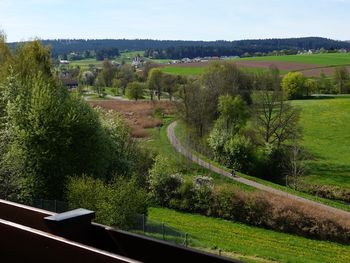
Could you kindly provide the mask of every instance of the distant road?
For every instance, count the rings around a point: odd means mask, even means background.
[[[342,215],[350,218],[350,212],[349,212],[336,208],[314,201],[301,197],[267,186],[245,178],[239,177],[234,177],[228,172],[203,160],[197,156],[191,153],[191,152],[181,145],[180,141],[176,138],[174,130],[177,124],[177,121],[174,121],[168,126],[167,131],[167,135],[170,142],[176,150],[187,158],[201,166],[211,171],[241,183],[255,188],[261,190],[274,194],[289,198],[289,199],[307,204],[313,205],[338,215]]]

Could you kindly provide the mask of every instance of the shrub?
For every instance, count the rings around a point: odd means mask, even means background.
[[[155,203],[164,206],[169,205],[170,200],[176,198],[179,194],[179,189],[183,181],[183,179],[181,175],[177,173],[177,169],[176,164],[167,158],[160,155],[158,155],[155,160],[153,167],[149,170],[149,178],[150,194],[152,198]]]
[[[104,184],[101,180],[88,177],[84,177],[82,178],[70,178],[67,187],[67,198],[70,208],[78,208],[80,207],[92,210],[96,212],[96,216],[95,220],[100,223],[113,226],[124,229],[127,229],[133,226],[136,214],[146,214],[148,205],[147,193],[143,189],[139,187],[135,180],[126,180],[118,179],[111,184]]]
[[[126,97],[130,99],[133,99],[137,101],[138,99],[142,99],[144,95],[145,84],[137,82],[131,82],[133,83],[129,83],[126,89]]]
[[[254,164],[254,157],[255,149],[253,143],[249,139],[239,135],[235,135],[234,137],[230,138],[230,140],[226,142],[224,148],[225,154],[226,164],[236,170],[244,172],[248,172],[251,171]]]
[[[305,78],[302,74],[301,72],[289,72],[289,73],[285,75],[283,79],[281,84],[286,98],[289,99],[296,99],[300,98],[304,95],[305,91],[305,87],[304,86],[305,82]]]

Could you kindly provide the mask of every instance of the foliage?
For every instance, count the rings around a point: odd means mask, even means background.
[[[168,205],[170,200],[176,196],[179,188],[182,182],[182,177],[177,172],[176,164],[167,158],[160,155],[158,155],[155,160],[153,167],[149,170],[149,176],[150,194],[153,199],[157,203],[161,205]]]
[[[114,76],[116,72],[116,68],[113,65],[109,60],[105,60],[102,65],[102,70],[99,75],[99,77],[98,77],[101,81],[102,86],[104,86],[111,87]]]
[[[346,67],[345,66],[341,66],[335,68],[333,75],[334,84],[336,85],[337,89],[337,90],[339,94],[348,93],[350,90],[346,90],[349,88],[350,88],[350,74]]]
[[[142,99],[144,95],[145,86],[143,83],[137,82],[131,82],[133,83],[129,83],[126,89],[126,97],[130,99],[133,99],[137,101],[138,99]]]
[[[153,96],[155,95],[159,98],[157,99],[160,100],[160,98],[162,90],[162,82],[163,74],[161,70],[157,68],[154,68],[149,71],[148,79],[147,82],[150,93],[151,100],[153,100]]]
[[[117,227],[123,229],[127,229],[133,226],[135,217],[135,214],[147,214],[147,193],[133,180],[125,180],[119,179],[110,184],[105,184],[101,180],[90,177],[75,178],[73,177],[68,181],[67,192],[67,199],[71,208],[78,208],[80,207],[92,210],[96,212],[96,221],[100,223]]]
[[[305,79],[301,72],[290,72],[284,76],[281,84],[284,94],[287,99],[297,99],[303,97],[305,93],[305,86],[304,88],[305,83]]]
[[[130,177],[137,172],[149,162],[146,155],[138,155],[138,148],[130,137],[128,128],[119,116],[111,113],[97,112],[88,105],[83,99],[68,92],[66,88],[61,86],[51,72],[51,63],[49,50],[40,46],[39,42],[35,41],[19,47],[7,68],[7,78],[1,82],[1,118],[0,135],[2,140],[0,156],[0,179],[4,184],[3,195],[16,195],[22,198],[35,198],[62,199],[66,180],[70,176],[76,175],[89,174],[104,181],[113,181],[115,176]],[[12,188],[15,193],[7,189]]]
[[[113,82],[114,86],[116,86],[122,89],[122,94],[125,95],[125,92],[128,84],[135,80],[134,72],[134,68],[130,65],[125,64],[121,66],[117,72],[116,77],[117,82]]]

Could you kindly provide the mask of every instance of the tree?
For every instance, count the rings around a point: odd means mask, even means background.
[[[302,74],[301,72],[290,72],[284,76],[281,83],[284,94],[287,99],[297,99],[302,97],[305,93],[305,78]]]
[[[257,83],[257,89],[254,103],[256,126],[258,133],[261,137],[263,144],[270,144],[275,146],[278,148],[287,140],[291,138],[296,138],[299,133],[298,120],[299,122],[300,111],[292,106],[288,102],[284,101],[283,93],[279,85],[279,73],[275,71],[270,71],[270,74],[260,75],[259,80]]]
[[[168,74],[164,74],[163,77],[162,83],[163,87],[163,90],[169,94],[169,99],[171,102],[174,92],[175,92],[177,88],[177,84],[178,80],[179,80],[177,76]]]
[[[162,89],[163,83],[163,73],[160,69],[156,68],[154,68],[150,70],[147,83],[150,91],[151,100],[153,100],[154,93],[158,98],[159,101],[161,96],[161,95],[163,88]]]
[[[249,117],[248,109],[246,104],[240,96],[233,96],[228,95],[224,96],[219,96],[218,109],[220,116],[216,123],[225,127],[222,127],[229,132],[236,133],[245,125]]]
[[[144,94],[145,85],[143,83],[137,82],[131,82],[133,83],[129,83],[126,90],[126,97],[130,99],[134,99],[137,101],[138,99],[142,99]]]
[[[201,137],[205,136],[203,135],[210,130],[212,123],[212,110],[209,106],[212,102],[212,96],[209,90],[201,86],[200,82],[196,80],[190,80],[184,85],[183,85],[180,91],[180,96],[183,102],[182,107],[180,110],[182,114],[182,117],[189,127],[194,129],[196,136]],[[213,110],[216,111],[216,109]]]
[[[93,86],[94,83],[96,78],[93,72],[89,71],[85,71],[81,74],[80,78],[80,82],[81,80],[82,85],[89,86]]]
[[[119,80],[118,86],[121,88],[122,88],[122,94],[125,95],[126,88],[128,84],[132,82],[135,78],[134,73],[135,69],[130,65],[125,64],[120,67],[120,68],[117,72],[116,78]]]
[[[323,71],[321,71],[320,76],[317,81],[318,91],[320,93],[324,93],[328,94],[331,93],[331,94],[335,92],[334,90],[334,86],[332,84],[330,79],[325,75]]]
[[[318,82],[314,79],[306,79],[304,85],[306,92],[306,96],[309,96],[309,94],[313,94],[313,93],[317,92],[318,88]]]
[[[104,86],[111,87],[112,85],[112,81],[116,72],[116,68],[113,65],[109,60],[104,60],[103,64],[102,65],[102,70],[99,75]]]
[[[333,78],[334,84],[336,85],[338,92],[339,93],[341,94],[346,92],[346,88],[347,84],[350,80],[350,76],[349,72],[345,66],[339,66],[341,67],[337,67],[334,69]]]

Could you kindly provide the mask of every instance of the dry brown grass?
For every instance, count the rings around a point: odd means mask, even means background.
[[[99,101],[88,101],[94,107],[100,107],[109,110],[113,110],[121,114],[130,126],[132,130],[132,136],[136,138],[142,138],[147,137],[148,134],[146,129],[158,127],[162,124],[162,121],[154,116],[155,109],[159,109],[165,114],[172,114],[176,111],[176,106],[174,102],[166,101],[129,101],[107,100]]]

